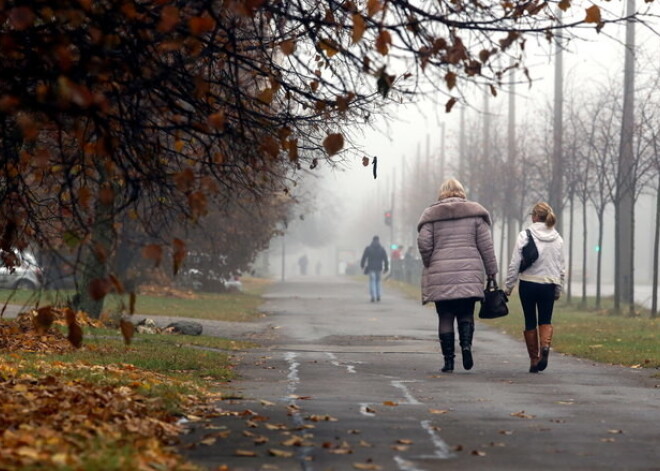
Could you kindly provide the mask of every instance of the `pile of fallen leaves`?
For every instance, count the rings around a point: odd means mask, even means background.
[[[56,312],[52,309],[23,313],[14,321],[0,320],[0,470],[17,470],[33,467],[37,469],[84,469],[90,463],[101,463],[101,469],[153,470],[158,469],[179,470],[196,469],[185,463],[172,447],[181,432],[177,417],[171,415],[158,398],[149,398],[139,392],[175,381],[167,376],[142,370],[127,364],[102,366],[76,362],[47,361],[47,356],[32,356],[31,353],[65,353],[75,349],[70,330],[68,337],[58,329],[49,329],[52,323],[62,323],[70,327],[95,323],[82,314],[72,317],[72,311]],[[201,392],[192,396],[178,397],[181,406],[195,416],[204,416],[211,406],[199,399],[205,395]]]
[[[183,469],[180,457],[167,446],[175,442],[181,430],[173,418],[155,401],[139,394],[136,389],[144,384],[145,376],[148,380],[166,381],[150,373],[142,372],[131,365],[107,366],[39,362],[36,366],[40,374],[22,373],[22,360],[12,363],[0,357],[0,448],[0,464],[2,469],[19,469],[37,465],[46,469],[67,466],[74,469],[83,469],[83,460],[93,460],[96,452],[100,460],[104,453],[109,455],[117,449],[130,448],[131,452],[118,469]],[[133,375],[136,381],[127,386],[118,384],[99,385],[81,380],[71,380],[64,374],[66,369],[86,369],[107,375]]]

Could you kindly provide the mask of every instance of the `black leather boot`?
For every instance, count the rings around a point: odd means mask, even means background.
[[[440,334],[440,340],[441,348],[445,363],[443,368],[440,370],[443,372],[453,372],[454,368],[454,357],[455,359],[454,351],[455,337],[453,332],[449,333]]]
[[[474,323],[468,322],[463,322],[458,324],[459,342],[461,348],[463,365],[465,370],[470,370],[473,366],[473,358],[471,350],[474,331]]]

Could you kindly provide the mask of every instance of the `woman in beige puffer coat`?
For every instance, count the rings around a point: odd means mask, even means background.
[[[445,364],[441,371],[450,373],[454,368],[454,318],[457,322],[463,365],[466,370],[472,369],[473,361],[471,348],[474,329],[474,309],[476,301],[483,299],[485,275],[493,279],[498,270],[491,233],[491,222],[489,212],[476,202],[467,201],[465,191],[460,182],[450,178],[441,185],[438,201],[424,210],[418,224],[418,246],[424,267],[422,275],[422,303],[434,302],[439,320],[438,333]]]

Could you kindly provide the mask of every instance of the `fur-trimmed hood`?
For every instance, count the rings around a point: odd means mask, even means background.
[[[417,226],[418,233],[424,223],[446,220],[460,219],[472,217],[481,217],[489,226],[492,224],[489,212],[482,206],[478,203],[466,200],[465,198],[452,197],[441,200],[426,208],[422,214]]]

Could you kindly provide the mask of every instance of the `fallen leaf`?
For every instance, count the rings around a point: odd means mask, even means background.
[[[511,413],[510,416],[513,416],[526,419],[530,419],[535,417],[535,416],[530,414],[526,414],[524,410],[523,411],[515,412],[516,413]]]
[[[281,443],[284,446],[289,446],[287,447],[296,446],[300,446],[303,442],[303,438],[295,435]]]
[[[398,439],[396,442],[400,444],[409,445],[413,443],[413,440],[407,439]]]
[[[406,445],[393,445],[392,444],[391,449],[401,452],[408,451],[410,447]]]
[[[235,456],[246,457],[257,457],[258,455],[255,451],[245,450],[239,449],[234,451]]]
[[[382,469],[382,467],[378,465],[371,463],[353,463],[353,467],[356,469],[361,470],[366,470],[377,471]]]
[[[268,452],[271,456],[286,458],[291,458],[294,454],[293,452],[276,449],[269,449]]]
[[[260,400],[261,405],[266,406],[274,406],[277,405],[273,402],[265,400]]]
[[[613,434],[622,434],[624,433],[623,430],[617,429],[610,429],[609,428],[608,433]]]
[[[429,409],[429,412],[432,414],[446,414],[450,411],[446,409]]]
[[[370,443],[363,440],[360,440],[359,445],[363,447],[372,447],[374,446]]]
[[[204,439],[199,442],[201,444],[209,446],[215,444],[217,440],[215,437],[211,437]]]
[[[333,422],[337,421],[339,420],[329,415],[311,415],[306,417],[307,420],[310,420],[316,422],[326,421]]]
[[[400,405],[396,402],[392,401],[385,401],[384,400],[383,405],[388,406],[392,406],[392,407]]]
[[[282,424],[274,424],[266,423],[265,426],[268,430],[286,430],[288,427],[286,425]]]
[[[473,450],[471,453],[471,455],[483,457],[484,456],[486,456],[486,453],[482,451],[478,450]]]

